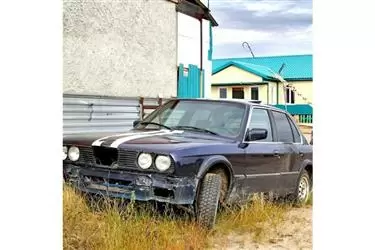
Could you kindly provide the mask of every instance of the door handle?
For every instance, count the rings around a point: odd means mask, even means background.
[[[304,155],[304,153],[300,152],[299,155],[301,157],[305,156]]]
[[[273,155],[278,158],[280,158],[280,156],[279,151],[275,150],[274,152],[273,150]]]

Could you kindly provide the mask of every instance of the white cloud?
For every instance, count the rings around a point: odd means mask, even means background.
[[[214,53],[218,56],[232,57],[238,55],[247,53],[242,47],[242,43],[246,41],[250,43],[255,54],[259,56],[264,55],[298,54],[305,53],[312,53],[312,26],[310,18],[312,14],[311,1],[271,0],[260,1],[248,0],[210,0],[221,6],[219,17],[223,19],[217,18],[220,26],[213,29],[213,42],[217,49]],[[252,16],[247,18],[247,13]],[[237,9],[240,12],[236,15]]]
[[[299,7],[295,7],[290,9],[289,9],[285,11],[285,13],[294,14],[311,14],[312,16],[312,9],[310,8],[303,8]]]
[[[252,43],[256,42],[258,43],[265,42],[274,41],[278,43],[283,40],[306,41],[312,41],[312,24],[310,26],[304,29],[293,30],[276,32],[265,32],[255,31],[250,29],[246,30],[234,29],[213,29],[213,41],[214,45],[233,43],[243,44],[241,42],[247,41]]]
[[[215,29],[214,27],[213,32],[213,42],[216,46],[216,44],[235,43],[241,43],[245,41],[266,41],[271,39],[272,35],[272,33],[255,31],[250,29],[246,30],[236,29]]]
[[[311,25],[307,27],[307,28],[299,30],[293,30],[286,32],[283,34],[282,35],[283,37],[291,39],[298,41],[298,40],[303,41],[307,41],[305,40],[312,41],[312,25]]]
[[[271,12],[284,10],[290,6],[291,2],[287,1],[250,1],[244,4],[247,10],[255,12],[260,12],[259,14],[263,13],[267,13]]]

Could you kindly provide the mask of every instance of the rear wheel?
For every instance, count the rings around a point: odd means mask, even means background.
[[[219,202],[222,179],[219,174],[208,173],[204,178],[201,184],[200,191],[197,198],[197,204],[198,222],[209,229],[212,229],[215,225],[218,207]]]
[[[301,174],[299,178],[297,183],[297,187],[295,191],[294,197],[294,201],[299,204],[306,204],[308,200],[312,190],[312,182],[310,177],[307,171],[304,169]]]

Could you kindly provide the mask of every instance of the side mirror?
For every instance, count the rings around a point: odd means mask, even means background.
[[[140,122],[140,120],[137,120],[133,121],[133,127],[136,127]]]
[[[255,129],[248,130],[246,138],[247,141],[253,141],[262,140],[267,138],[268,132],[266,129],[257,128],[253,128]]]

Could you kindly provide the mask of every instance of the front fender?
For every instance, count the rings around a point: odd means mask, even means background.
[[[213,155],[215,156],[211,156],[203,161],[199,169],[197,174],[197,178],[200,180],[201,179],[209,172],[212,167],[218,164],[222,164],[226,169],[229,173],[229,183],[226,198],[227,199],[232,190],[234,181],[233,176],[233,172],[232,165],[226,157],[221,155]],[[199,180],[197,191],[199,190],[201,182]]]
[[[232,166],[228,159],[225,157],[221,155],[214,155],[216,156],[211,156],[203,161],[198,171],[197,176],[198,178],[202,178],[209,170],[211,167],[217,164],[221,164],[225,165],[229,172],[232,177],[233,175],[233,173]]]

